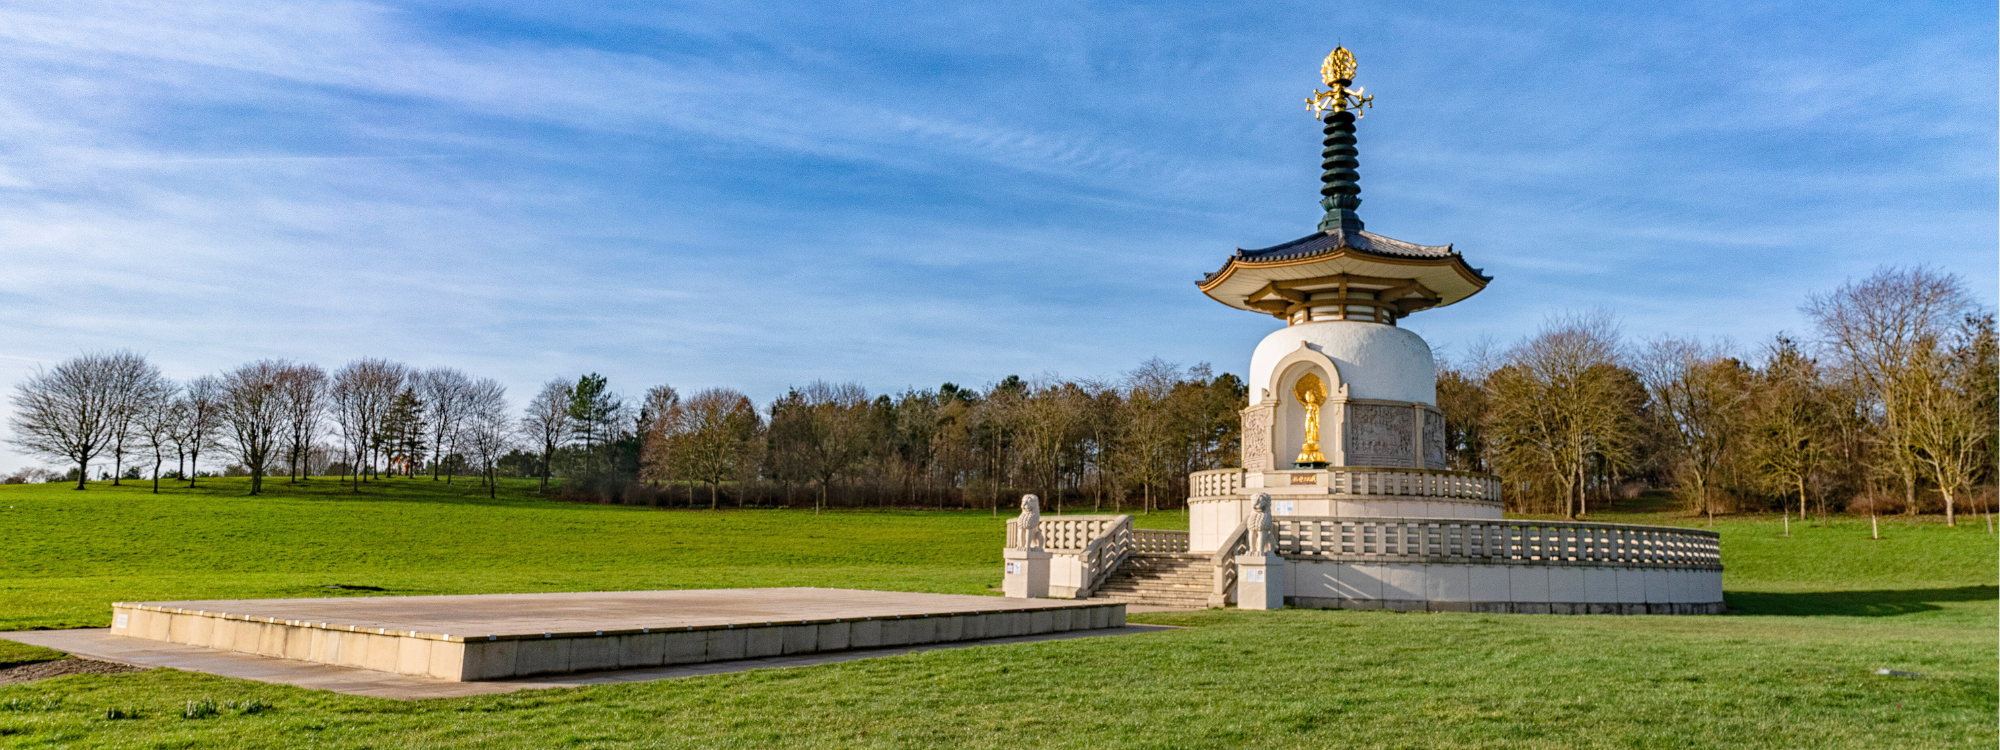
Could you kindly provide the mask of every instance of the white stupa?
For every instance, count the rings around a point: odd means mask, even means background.
[[[1437,408],[1435,360],[1424,339],[1396,324],[1411,313],[1453,305],[1483,290],[1491,280],[1451,247],[1414,244],[1367,232],[1354,210],[1360,205],[1355,122],[1373,99],[1352,85],[1355,59],[1342,47],[1327,57],[1321,73],[1328,88],[1308,99],[1324,125],[1322,205],[1326,213],[1315,233],[1274,247],[1237,251],[1198,285],[1203,293],[1228,306],[1275,316],[1286,323],[1255,346],[1248,371],[1249,405],[1242,413],[1241,467],[1191,474],[1188,533],[1132,529],[1129,516],[1023,516],[1010,524],[1006,587],[1011,596],[1101,596],[1142,603],[1196,606],[1360,608],[1521,613],[1709,613],[1722,609],[1720,547],[1714,532],[1681,528],[1504,519],[1500,480],[1490,474],[1450,470],[1444,414]],[[1026,524],[1034,524],[1050,545],[1024,543]]]
[[[1343,47],[1330,55],[1322,71],[1330,89],[1309,100],[1325,116],[1321,206],[1327,211],[1315,234],[1257,251],[1241,249],[1198,284],[1205,294],[1231,307],[1272,315],[1287,323],[1261,340],[1251,357],[1248,382],[1252,404],[1244,411],[1241,486],[1197,481],[1190,513],[1194,548],[1211,549],[1247,515],[1250,497],[1259,490],[1272,496],[1274,515],[1500,519],[1499,482],[1484,474],[1435,474],[1448,468],[1443,414],[1436,406],[1436,367],[1430,348],[1419,335],[1396,326],[1408,314],[1457,303],[1481,291],[1492,279],[1469,265],[1450,245],[1427,246],[1367,233],[1355,211],[1360,206],[1355,122],[1373,99],[1352,88],[1353,58]],[[1377,480],[1403,485],[1421,479],[1405,493],[1378,495],[1355,491],[1354,482]]]

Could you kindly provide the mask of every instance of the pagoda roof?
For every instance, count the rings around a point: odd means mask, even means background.
[[[1331,252],[1343,248],[1350,248],[1374,254],[1423,258],[1443,258],[1457,255],[1451,245],[1427,246],[1381,236],[1365,231],[1348,232],[1336,227],[1271,247],[1252,250],[1237,248],[1234,258],[1247,260],[1268,261],[1307,257]]]
[[[1258,304],[1259,299],[1278,290],[1348,282],[1388,288],[1402,287],[1387,281],[1407,281],[1425,300],[1411,299],[1410,311],[1452,304],[1482,290],[1492,278],[1469,266],[1452,245],[1436,246],[1420,245],[1359,230],[1350,231],[1337,226],[1298,239],[1262,249],[1238,249],[1220,269],[1197,282],[1203,293],[1229,306],[1279,315],[1268,304]]]

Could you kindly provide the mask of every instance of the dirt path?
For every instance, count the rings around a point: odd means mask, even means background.
[[[44,679],[76,674],[116,674],[143,671],[143,668],[117,663],[70,657],[51,661],[30,663],[0,669],[0,686],[24,683]]]

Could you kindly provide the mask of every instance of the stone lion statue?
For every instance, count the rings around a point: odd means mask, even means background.
[[[1263,555],[1272,553],[1275,549],[1276,541],[1276,528],[1270,512],[1271,499],[1267,493],[1257,493],[1253,498],[1253,510],[1246,522],[1248,555]]]
[[[1017,526],[1020,531],[1020,549],[1041,550],[1045,543],[1042,531],[1039,527],[1039,498],[1035,495],[1029,494],[1023,496],[1020,504],[1021,513],[1017,520]]]

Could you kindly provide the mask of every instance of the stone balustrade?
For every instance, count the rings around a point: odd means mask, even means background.
[[[1185,553],[1189,551],[1189,531],[1142,529],[1132,529],[1133,552],[1141,554],[1166,554]]]
[[[1039,525],[1044,541],[1043,549],[1049,554],[1047,595],[1059,598],[1086,598],[1138,548],[1141,534],[1154,546],[1168,546],[1175,543],[1163,537],[1178,533],[1180,550],[1186,550],[1187,532],[1136,531],[1131,529],[1131,515],[1065,515],[1040,517]],[[1023,549],[1023,536],[1018,517],[1007,521],[1007,549]]]
[[[1261,585],[1249,580],[1237,580],[1239,601],[1272,601],[1281,594],[1289,607],[1541,614],[1712,614],[1724,611],[1719,535],[1700,529],[1598,523],[1457,518],[1276,517],[1276,551],[1284,562],[1284,574],[1268,576],[1263,589],[1246,596],[1240,587]]]
[[[1484,564],[1595,564],[1720,570],[1720,539],[1715,532],[1697,529],[1596,523],[1510,520],[1343,518],[1290,517],[1276,519],[1279,553],[1291,558],[1381,562],[1474,562]]]
[[[1491,475],[1470,472],[1403,468],[1333,467],[1317,471],[1269,472],[1265,474],[1283,478],[1293,474],[1314,477],[1304,486],[1323,487],[1326,495],[1359,497],[1407,497],[1484,502],[1496,504],[1501,503],[1501,484],[1498,478]],[[1251,485],[1249,472],[1242,469],[1220,469],[1190,474],[1190,497],[1196,499],[1230,497],[1257,490]]]
[[[1087,548],[1092,541],[1109,533],[1113,528],[1122,524],[1129,526],[1130,515],[1063,515],[1041,517],[1039,525],[1043,535],[1045,549],[1052,552],[1067,551],[1072,553]],[[1007,547],[1018,549],[1023,545],[1017,517],[1007,521]]]
[[[1247,470],[1239,469],[1223,469],[1195,472],[1189,476],[1190,497],[1219,497],[1237,494],[1243,487]]]
[[[1497,477],[1477,473],[1435,470],[1395,469],[1377,469],[1345,467],[1329,471],[1328,486],[1331,493],[1361,496],[1412,496],[1501,502],[1501,483]]]

